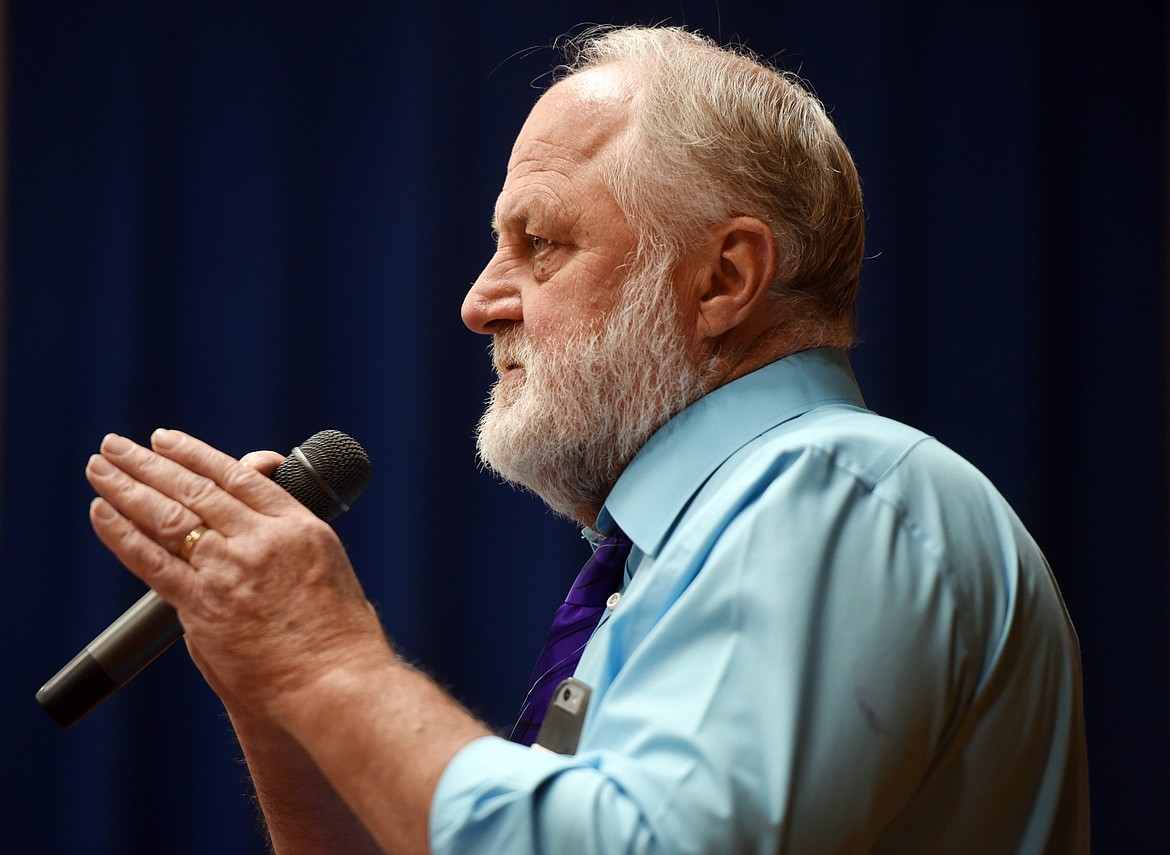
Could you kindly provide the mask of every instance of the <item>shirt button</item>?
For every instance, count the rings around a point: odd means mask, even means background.
[[[620,592],[614,592],[608,599],[606,603],[606,607],[609,611],[613,611],[617,606],[622,596]]]

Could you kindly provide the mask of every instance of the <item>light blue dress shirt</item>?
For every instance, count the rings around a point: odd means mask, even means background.
[[[431,807],[431,844],[434,853],[1063,853],[1088,851],[1088,796],[1077,640],[1044,557],[1006,502],[977,470],[931,437],[865,410],[847,361],[837,350],[814,350],[790,356],[715,391],[682,412],[655,434],[622,474],[597,523],[604,532],[618,525],[635,542],[620,600],[602,619],[575,674],[594,690],[578,753],[572,757],[536,752],[491,736],[469,744],[447,766]]]

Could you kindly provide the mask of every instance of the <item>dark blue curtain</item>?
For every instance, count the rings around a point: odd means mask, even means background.
[[[9,116],[0,597],[0,845],[2,853],[260,853],[262,845],[228,724],[180,645],[78,726],[63,732],[33,702],[35,689],[142,592],[89,532],[83,465],[107,430],[144,440],[157,425],[184,428],[237,455],[259,446],[285,450],[323,426],[348,430],[368,447],[376,467],[369,492],[338,527],[393,638],[476,711],[497,726],[510,721],[550,615],[585,551],[573,528],[476,469],[472,431],[490,378],[483,341],[460,326],[460,299],[490,252],[488,220],[512,140],[556,56],[549,41],[582,22],[674,22],[742,42],[810,80],[841,126],[865,180],[870,236],[856,365],[872,408],[923,427],[971,458],[998,483],[1049,553],[1082,640],[1098,852],[1165,852],[1170,846],[1170,689],[1167,570],[1166,7],[1154,2],[750,2],[739,0],[469,4],[434,2],[7,2]]]

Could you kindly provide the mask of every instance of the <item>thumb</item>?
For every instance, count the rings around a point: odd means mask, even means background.
[[[280,464],[286,460],[284,456],[274,451],[253,451],[240,458],[241,463],[254,469],[267,477],[271,477]]]

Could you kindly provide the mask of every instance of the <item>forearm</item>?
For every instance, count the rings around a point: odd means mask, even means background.
[[[259,721],[246,713],[228,713],[247,762],[259,807],[262,813],[273,851],[279,855],[316,855],[328,852],[344,852],[356,855],[382,852],[363,825],[333,789],[301,745],[284,731]]]
[[[440,777],[448,762],[465,744],[490,732],[426,677],[401,662],[387,649],[380,661],[334,669],[283,707],[282,721],[306,753],[318,775],[319,784],[337,795],[339,804],[352,813],[386,853],[424,853],[428,851],[427,836],[431,802]]]

